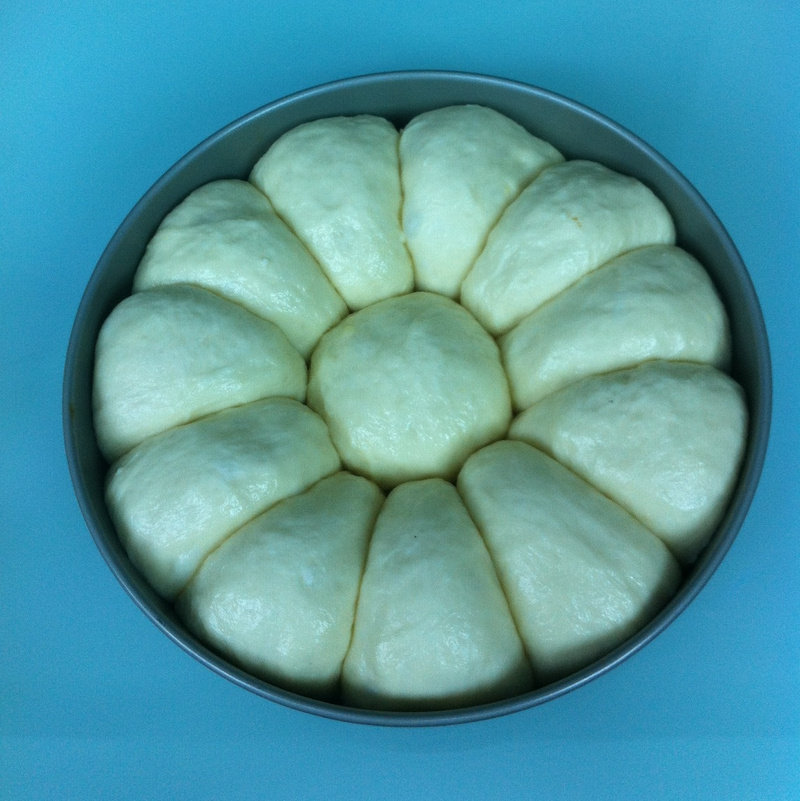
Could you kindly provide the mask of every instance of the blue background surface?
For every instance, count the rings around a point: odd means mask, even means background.
[[[314,798],[787,799],[800,797],[799,609],[800,517],[798,506],[798,297],[800,293],[800,72],[797,49],[800,15],[794,2],[649,2],[562,0],[557,4],[482,0],[354,3],[302,0],[282,5],[265,2],[44,2],[4,3],[0,12],[0,367],[2,371],[0,581],[0,794],[3,799]],[[241,115],[306,86],[359,74],[402,69],[446,69],[491,74],[542,86],[599,110],[641,136],[683,171],[716,210],[743,255],[762,303],[773,350],[775,386],[773,432],[762,482],[743,529],[725,561],[691,607],[646,649],[602,678],[552,703],[505,718],[457,727],[421,730],[362,727],[316,718],[271,704],[217,677],[168,641],[129,600],[101,559],[77,508],[63,455],[60,412],[62,370],[71,323],[92,268],[125,214],[159,176],[191,147]]]

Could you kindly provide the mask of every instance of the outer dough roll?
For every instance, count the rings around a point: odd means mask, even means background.
[[[301,354],[306,358],[321,335],[346,313],[346,306],[305,247],[278,216],[265,196],[249,183],[238,180],[220,180],[204,185],[192,193],[164,219],[148,246],[134,279],[135,291],[175,283],[197,284],[217,293],[278,325]]]
[[[464,281],[461,296],[462,303],[494,334],[504,333],[520,320],[584,275],[625,251],[651,244],[673,244],[674,228],[669,212],[650,190],[634,178],[622,175],[594,162],[575,160],[547,167],[506,210],[489,235],[486,245]]]
[[[510,435],[541,447],[626,508],[660,536],[682,562],[691,562],[709,539],[728,502],[744,451],[747,426],[747,412],[741,388],[728,376],[709,366],[677,362],[653,361],[631,369],[585,379],[552,394],[522,413],[512,424]]]
[[[254,167],[249,179],[263,191],[319,261],[329,278],[351,309],[358,309],[384,298],[410,291],[413,285],[413,270],[400,225],[401,194],[397,146],[399,133],[386,119],[367,115],[321,119],[298,126],[279,138]]]
[[[582,668],[623,642],[652,617],[676,589],[681,575],[676,561],[658,539],[628,513],[553,460],[526,443],[505,441],[486,447],[467,460],[457,482],[465,501],[485,537],[539,682],[549,682]]]
[[[106,492],[108,505],[119,536],[133,563],[162,597],[173,599],[208,553],[230,533],[280,499],[300,491],[341,466],[322,420],[305,406],[291,399],[272,398],[226,410],[147,439],[112,466]]]
[[[564,159],[552,145],[535,137],[509,118],[489,108],[473,105],[463,105],[436,109],[419,115],[410,121],[400,135],[400,157],[403,200],[402,218],[409,249],[413,257],[417,288],[456,297],[463,279],[482,247],[488,232],[503,210],[544,167]]]
[[[489,556],[454,487],[438,478],[401,485],[389,495],[376,523],[360,594],[352,643],[344,664],[342,681],[344,701],[371,708],[414,709],[465,706],[510,696],[531,688],[530,669]]]
[[[122,301],[104,322],[96,346],[94,385],[94,421],[99,444],[109,462],[114,460],[145,438],[216,411],[269,396],[283,396],[302,401],[306,397],[306,363],[277,326],[204,289],[189,285],[172,285],[136,293]]]
[[[178,599],[178,609],[192,631],[253,673],[284,687],[317,697],[333,698],[337,692],[342,662],[350,642],[355,606],[369,538],[383,495],[377,487],[363,478],[339,472],[298,495],[283,500],[233,534],[207,558]]]
[[[692,256],[674,246],[654,245],[633,250],[609,262],[580,280],[525,318],[500,341],[515,405],[519,409],[526,408],[555,390],[589,375],[632,366],[653,359],[696,361],[726,368],[730,357],[730,337],[726,312],[705,270]]]

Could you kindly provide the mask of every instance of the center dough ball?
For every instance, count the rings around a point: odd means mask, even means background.
[[[512,416],[509,391],[496,343],[467,310],[446,297],[422,291],[381,301],[349,316],[324,336],[311,359],[308,402],[327,422],[334,442],[344,463],[353,471],[369,477],[387,488],[405,481],[429,477],[453,478],[471,452],[505,434]]]

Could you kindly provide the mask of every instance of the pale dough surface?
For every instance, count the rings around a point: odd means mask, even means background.
[[[384,298],[410,291],[413,285],[413,270],[400,225],[401,193],[397,147],[399,134],[392,124],[385,119],[368,115],[321,119],[298,126],[280,137],[255,165],[249,179],[264,192],[320,262],[332,282],[351,309],[358,309]]]
[[[654,361],[626,370],[587,378],[552,394],[522,413],[512,424],[510,435],[541,447],[630,511],[663,539],[678,558],[690,563],[709,539],[726,506],[743,457],[747,425],[747,413],[741,388],[731,378],[710,366],[680,362]]]
[[[333,697],[350,640],[357,595],[373,523],[384,496],[374,483],[348,473],[338,473],[319,482],[303,493],[283,500],[233,534],[207,558],[178,599],[178,610],[192,631],[255,674],[289,689],[319,697]]]
[[[437,478],[403,484],[390,494],[379,515],[371,543],[357,609],[353,640],[344,664],[342,682],[345,701],[373,708],[438,708],[469,705],[512,695],[531,688],[530,668],[486,548],[452,484]]]
[[[352,315],[324,336],[309,365],[308,404],[323,416],[345,464],[387,487],[402,481],[432,476],[453,477],[465,458],[476,448],[504,434],[510,421],[510,397],[497,346],[469,313],[452,300],[432,293],[419,292],[388,299]]]
[[[321,478],[338,470],[341,464],[322,420],[304,405],[291,399],[271,398],[226,410],[149,438],[128,453],[112,467],[107,487],[107,503],[121,541],[133,562],[162,597],[171,599],[179,592],[206,555],[230,533],[282,498],[300,492]]]
[[[403,226],[414,262],[417,288],[456,297],[463,279],[479,252],[489,230],[503,210],[544,167],[564,159],[552,145],[537,138],[509,118],[489,108],[473,105],[461,105],[428,111],[413,118],[400,134],[400,159],[403,194]]]
[[[652,359],[686,360],[727,367],[730,355],[730,336],[726,312],[704,268],[685,251],[671,245],[653,245],[637,249],[620,256],[586,276],[526,317],[501,340],[501,348],[516,408],[523,409],[563,386],[586,376],[631,366]]]
[[[94,382],[94,421],[100,447],[111,462],[147,437],[218,410],[270,396],[284,396],[304,401],[306,386],[306,364],[278,326],[204,289],[189,285],[172,285],[133,294],[121,302],[104,322],[96,346]]]
[[[659,199],[643,183],[594,162],[571,160],[548,167],[510,204],[490,233],[485,247],[463,282],[461,300],[493,334],[504,333],[525,316],[587,273],[627,250],[650,244],[673,244],[674,228],[670,215]]]
[[[538,681],[544,683],[583,668],[624,641],[652,617],[676,589],[680,578],[680,568],[663,543],[628,513],[546,455],[523,442],[500,441],[481,450],[468,459],[459,477],[458,488],[485,538],[530,657]]]
[[[265,196],[248,182],[237,180],[219,180],[205,185],[194,191],[164,219],[148,246],[134,279],[134,289],[139,290],[172,283],[198,284],[242,305],[251,311],[278,325],[305,358],[323,333],[346,313],[345,305],[324,274],[320,266],[294,234],[278,216]]]
[[[454,106],[420,114],[400,133],[389,120],[367,115],[328,118],[300,125],[279,138],[256,163],[248,180],[217,180],[192,192],[159,225],[134,276],[134,294],[113,311],[98,340],[94,395],[97,438],[110,462],[105,500],[130,561],[201,639],[243,669],[300,694],[376,709],[444,709],[503,699],[579,670],[620,644],[661,609],[680,582],[680,563],[690,564],[711,536],[730,498],[745,448],[747,413],[741,388],[723,372],[730,360],[730,338],[723,308],[700,264],[675,246],[674,224],[662,202],[643,183],[588,160],[565,161],[560,152],[488,107]]]

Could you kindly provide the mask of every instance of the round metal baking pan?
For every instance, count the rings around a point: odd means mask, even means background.
[[[79,504],[97,546],[125,590],[152,621],[179,646],[220,675],[264,698],[299,710],[351,722],[387,725],[422,726],[458,723],[503,715],[537,705],[577,688],[634,654],[668,626],[693,600],[721,562],[742,525],[758,483],[767,446],[771,412],[771,372],[768,342],[759,302],[739,253],[715,213],[682,174],[638,137],[592,109],[545,90],[504,79],[454,72],[416,71],[359,76],[312,88],[269,104],[228,125],[188,153],[159,179],[125,218],[99,260],[78,309],[67,352],[63,391],[64,433],[68,463]],[[730,316],[733,347],[732,376],[744,387],[750,414],[748,440],[740,475],[726,513],[706,548],[687,572],[678,592],[651,622],[608,655],[564,679],[519,696],[483,706],[432,712],[380,712],[350,708],[296,695],[250,675],[206,647],[187,631],[170,605],[162,600],[131,564],[116,535],[103,497],[107,466],[96,445],[92,419],[92,382],[95,342],[102,322],[118,302],[130,293],[133,276],[147,243],[165,215],[194,189],[214,179],[248,176],[254,163],[279,135],[302,122],[328,116],[368,113],[387,117],[399,127],[423,110],[464,103],[487,105],[507,115],[536,135],[553,143],[568,158],[592,159],[643,181],[663,200],[675,219],[678,244],[701,261],[711,276]]]

